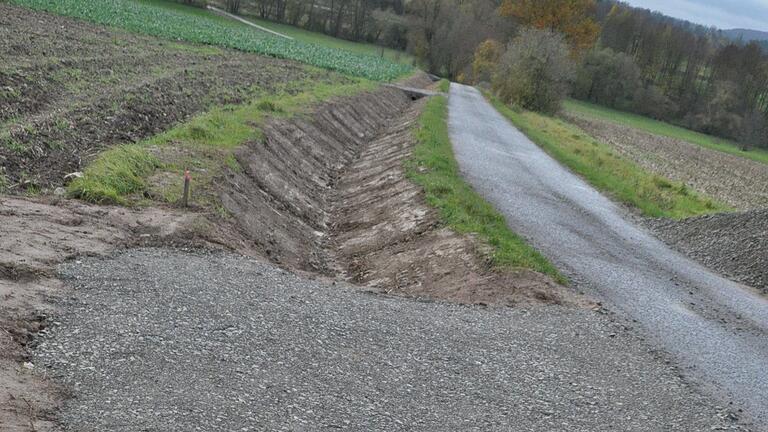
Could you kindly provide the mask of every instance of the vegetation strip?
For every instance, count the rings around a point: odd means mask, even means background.
[[[583,101],[573,100],[564,101],[564,107],[567,112],[574,115],[608,121],[613,123],[638,129],[654,134],[682,140],[710,149],[768,164],[768,150],[756,148],[745,151],[741,150],[738,143],[687,129],[636,114],[620,111]]]
[[[100,24],[124,29],[134,32],[175,40],[184,40],[192,42],[226,47],[284,59],[294,60],[350,75],[381,81],[392,80],[410,73],[413,67],[390,61],[384,58],[331,48],[296,40],[289,40],[260,32],[245,25],[194,7],[153,1],[115,0],[9,0],[14,4],[82,19]]]
[[[542,255],[509,229],[503,216],[477,193],[462,179],[450,142],[447,125],[447,101],[445,97],[437,96],[428,101],[415,132],[418,143],[414,149],[413,157],[406,163],[407,176],[424,189],[427,202],[438,209],[445,224],[459,233],[478,235],[480,239],[488,243],[493,249],[492,259],[495,266],[502,268],[527,268],[549,275],[562,284],[567,283],[567,279]]]
[[[645,216],[679,219],[700,215],[733,210],[725,205],[691,191],[685,184],[673,181],[647,172],[631,162],[615,154],[612,148],[592,138],[576,127],[554,118],[528,111],[511,109],[495,98],[490,99],[495,108],[533,141],[558,161],[586,179],[590,184],[621,202],[639,209]]]
[[[141,195],[148,195],[152,198],[171,203],[177,202],[181,196],[181,182],[175,180],[186,167],[192,169],[197,193],[196,203],[216,206],[215,198],[201,194],[226,167],[237,170],[239,166],[233,155],[235,149],[248,141],[259,138],[258,126],[268,116],[288,116],[303,112],[310,106],[334,97],[354,94],[375,88],[376,84],[370,81],[359,79],[348,84],[336,84],[305,82],[296,83],[282,93],[265,97],[244,105],[218,107],[155,137],[137,143],[117,146],[103,152],[84,170],[83,177],[75,180],[68,187],[69,196],[96,203],[130,204],[141,200]],[[166,173],[170,180],[167,184],[151,185],[147,178],[161,173]]]

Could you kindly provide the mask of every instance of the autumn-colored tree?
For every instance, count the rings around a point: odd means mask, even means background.
[[[583,52],[594,45],[600,33],[600,27],[590,16],[590,12],[595,6],[595,0],[503,0],[499,10],[501,16],[514,18],[524,25],[561,33],[565,36],[575,53]]]
[[[477,47],[474,56],[474,60],[472,66],[472,77],[475,83],[484,82],[489,82],[498,64],[500,58],[503,52],[504,48],[498,41],[492,39],[488,39]]]

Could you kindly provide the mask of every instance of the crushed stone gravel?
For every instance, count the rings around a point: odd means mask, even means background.
[[[756,288],[768,295],[768,209],[710,215],[682,220],[651,219],[644,222],[657,236],[676,249],[684,253],[707,267],[715,270],[734,281]]]
[[[61,312],[47,331],[36,340],[34,369],[58,379],[72,396],[61,409],[63,431],[104,431],[411,430],[632,431],[742,429],[732,412],[704,396],[625,325],[597,312],[553,306],[523,309],[473,307],[392,297],[334,284],[308,280],[263,263],[227,253],[157,249],[131,249],[106,258],[87,258],[59,266],[61,279],[74,290],[59,303]]]

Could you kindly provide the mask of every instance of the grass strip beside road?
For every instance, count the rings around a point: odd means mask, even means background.
[[[447,128],[447,98],[438,95],[428,101],[415,132],[417,143],[412,157],[406,164],[408,177],[424,189],[427,202],[438,209],[444,223],[457,232],[477,235],[479,239],[490,245],[493,250],[492,259],[495,266],[501,268],[527,268],[549,275],[562,284],[566,284],[567,280],[547,259],[517,235],[511,231],[502,215],[467,184],[461,176],[454,155]]]
[[[598,141],[580,129],[559,119],[528,111],[510,108],[491,96],[490,101],[498,111],[551,156],[580,176],[596,188],[623,203],[640,210],[645,217],[681,219],[694,216],[733,210],[727,206],[690,190],[686,185],[648,172],[616,154],[611,147]]]
[[[174,3],[153,0],[9,0],[13,4],[86,20],[99,24],[157,37],[225,47],[284,59],[293,60],[354,76],[381,81],[395,80],[412,72],[413,67],[376,56],[358,53],[297,40],[289,40],[263,32],[239,22],[219,16],[202,9]]]
[[[748,151],[741,150],[735,142],[697,132],[636,114],[611,109],[587,102],[575,100],[569,100],[564,103],[564,109],[569,113],[574,115],[602,120],[638,129],[654,134],[681,140],[710,149],[768,164],[768,150],[760,149],[752,149]]]
[[[216,177],[227,167],[238,171],[239,166],[234,156],[234,150],[249,141],[260,138],[259,126],[268,117],[280,116],[285,117],[303,113],[316,104],[334,97],[356,94],[377,87],[374,82],[361,79],[355,79],[343,84],[304,81],[291,84],[280,93],[268,95],[243,105],[217,107],[163,133],[134,144],[119,145],[103,152],[85,168],[83,177],[74,180],[68,187],[68,195],[93,203],[126,205],[140,203],[145,196],[168,203],[178,202],[182,194],[182,182],[178,180],[184,169],[190,168],[195,179],[196,203],[202,205],[216,205],[216,197],[205,193]]]

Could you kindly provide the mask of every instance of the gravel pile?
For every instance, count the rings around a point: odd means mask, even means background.
[[[687,431],[740,428],[730,413],[686,384],[676,371],[628,329],[595,312],[552,307],[527,310],[473,307],[435,302],[421,302],[310,281],[265,264],[229,254],[144,249],[124,251],[110,259],[90,258],[60,266],[61,277],[73,288],[72,296],[60,305],[63,312],[37,346],[34,367],[57,378],[74,396],[61,409],[63,431],[108,431],[393,430]]]
[[[733,280],[759,289],[768,295],[768,209],[734,213],[726,213],[693,218],[680,221],[670,220],[648,220],[647,224],[654,233],[674,248],[698,261],[705,266],[717,271]]]

